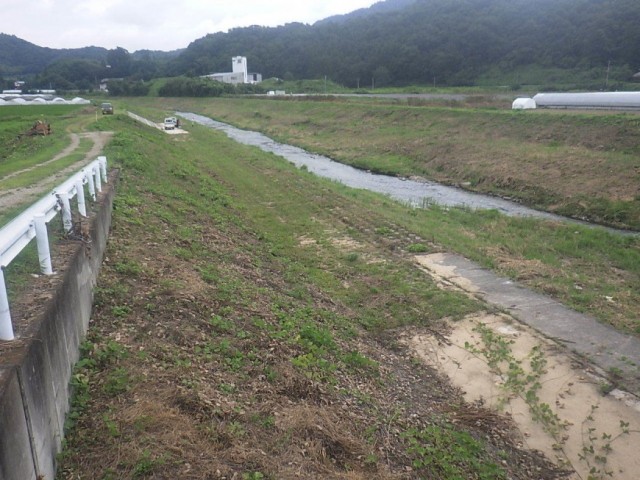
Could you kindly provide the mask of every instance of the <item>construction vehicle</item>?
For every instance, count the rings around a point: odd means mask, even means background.
[[[34,136],[39,135],[43,136],[50,135],[52,132],[50,124],[45,122],[41,120],[37,120],[33,125],[25,134],[28,136]]]

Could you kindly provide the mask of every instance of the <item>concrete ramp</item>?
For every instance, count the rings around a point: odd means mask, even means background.
[[[509,313],[513,317],[559,343],[588,360],[605,374],[615,372],[621,376],[621,380],[616,378],[616,383],[631,393],[640,396],[640,341],[633,336],[624,334],[588,315],[574,311],[555,300],[517,285],[514,281],[501,277],[465,258],[457,255],[440,253],[416,256],[416,261],[432,275],[442,280],[446,281],[484,301]]]

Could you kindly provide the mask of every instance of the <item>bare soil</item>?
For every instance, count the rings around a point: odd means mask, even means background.
[[[454,324],[452,332],[444,343],[429,333],[416,334],[405,341],[428,364],[436,367],[464,391],[465,401],[477,402],[506,414],[517,424],[523,445],[543,452],[559,464],[575,470],[576,474],[570,478],[589,478],[591,467],[602,469],[602,478],[606,477],[605,470],[612,473],[612,478],[623,480],[635,480],[640,467],[640,460],[635,454],[640,427],[640,402],[633,396],[617,390],[604,395],[602,389],[606,381],[548,340],[506,315],[487,314],[470,317]],[[470,349],[468,345],[481,349],[485,347],[477,330],[477,324],[486,326],[509,342],[513,356],[525,366],[535,348],[542,348],[547,362],[544,373],[540,379],[541,388],[538,394],[540,402],[547,404],[557,417],[560,428],[547,428],[535,418],[523,395],[514,394],[508,387],[504,364],[502,372],[488,366],[486,358]],[[606,458],[606,465],[596,460],[596,454]],[[591,457],[584,455],[592,446],[595,452]],[[628,425],[629,434],[624,432],[622,424]]]

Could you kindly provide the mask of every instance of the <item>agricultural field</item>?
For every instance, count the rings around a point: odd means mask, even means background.
[[[98,118],[88,109],[69,113],[69,133],[114,132],[103,153],[120,171],[110,242],[97,288],[90,331],[74,376],[74,399],[57,478],[188,478],[497,479],[564,478],[574,467],[606,477],[606,469],[598,461],[610,454],[586,455],[574,465],[563,456],[562,423],[547,415],[543,424],[557,442],[557,458],[548,459],[530,448],[529,439],[516,429],[512,418],[476,402],[468,402],[438,369],[421,360],[402,340],[416,333],[433,335],[444,343],[455,324],[489,313],[490,307],[460,291],[444,288],[415,266],[415,253],[457,252],[633,335],[640,335],[638,309],[640,240],[579,226],[504,217],[496,213],[441,208],[415,209],[369,192],[351,190],[297,169],[275,156],[232,142],[219,132],[188,124],[189,135],[171,136],[138,123],[123,114]],[[261,128],[275,137],[342,159],[364,157],[368,144],[358,123],[386,132],[386,140],[371,143],[371,157],[392,167],[360,166],[403,175],[426,175],[432,170],[415,171],[404,155],[392,162],[382,154],[391,145],[411,144],[400,124],[406,115],[442,115],[451,119],[462,115],[459,108],[346,103],[285,102],[233,99],[199,100],[119,99],[116,112],[131,110],[156,122],[179,109],[198,112],[248,128]],[[536,387],[520,379],[533,411],[545,413],[551,407],[535,396]],[[345,137],[331,137],[330,129],[340,132],[342,123],[351,125],[352,148]],[[505,112],[494,111],[496,131],[505,131],[507,123],[498,121]],[[530,378],[541,376],[545,364],[538,357]],[[492,342],[476,348],[479,356],[492,350]],[[444,126],[432,141],[444,141]],[[20,285],[12,285],[12,295],[20,297]],[[328,111],[334,117],[315,127]],[[618,440],[630,432],[611,432]],[[366,122],[355,117],[369,110]],[[609,445],[613,456],[620,443]],[[580,447],[594,447],[587,438]]]

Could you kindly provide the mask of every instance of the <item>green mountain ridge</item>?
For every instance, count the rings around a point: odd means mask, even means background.
[[[145,80],[169,76],[194,76],[229,70],[231,57],[239,55],[247,57],[250,71],[262,73],[264,78],[306,79],[326,77],[350,88],[374,86],[432,85],[532,84],[545,85],[576,83],[589,88],[615,88],[622,82],[628,82],[640,68],[640,3],[636,0],[388,0],[348,14],[330,17],[312,24],[292,23],[283,26],[235,28],[226,33],[213,33],[193,41],[186,49],[172,52],[136,52],[132,54],[123,49],[107,50],[97,47],[69,50],[56,50],[40,47],[0,33],[0,75],[33,74],[41,84],[87,85],[96,77],[128,77]]]

